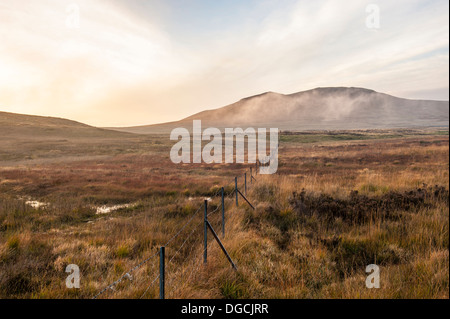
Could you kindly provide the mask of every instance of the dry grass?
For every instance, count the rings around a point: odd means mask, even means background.
[[[240,270],[235,273],[210,235],[208,265],[202,265],[202,210],[167,248],[167,294],[169,298],[448,298],[449,282],[448,137],[439,135],[354,140],[345,138],[304,143],[287,138],[281,145],[279,174],[272,176],[260,176],[250,189],[248,196],[256,207],[254,212],[243,203],[238,208],[234,207],[232,198],[227,199],[227,235],[222,241]],[[147,148],[136,153],[134,145],[127,145],[130,151],[97,159],[24,164],[0,168],[0,298],[89,298],[145,259],[157,253],[158,247],[169,240],[202,205],[203,198],[214,195],[221,185],[227,184],[227,192],[232,190],[232,176],[242,173],[244,166],[213,165],[179,166],[169,163],[167,145],[154,138],[146,142]],[[102,298],[140,298],[147,289],[144,298],[155,298],[158,294],[156,283],[147,290],[149,284],[158,274],[158,260],[156,256],[133,273],[133,280],[126,279],[104,294]],[[381,290],[370,290],[365,287],[365,267],[373,262],[381,267]],[[65,288],[65,266],[76,263],[81,269],[81,290],[72,290]],[[135,205],[104,215],[96,215],[95,206],[133,203]],[[40,208],[33,208],[25,203],[29,198],[50,204]],[[218,233],[221,227],[219,211],[210,217]],[[220,204],[217,199],[210,202],[210,212]],[[434,196],[436,188],[442,191]]]

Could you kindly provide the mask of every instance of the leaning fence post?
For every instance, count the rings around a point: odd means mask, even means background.
[[[204,262],[206,265],[207,261],[207,232],[208,230],[207,225],[208,221],[207,216],[207,205],[208,201],[206,199],[204,202]]]
[[[250,166],[250,184],[252,184],[253,180],[252,166],[251,168]]]
[[[247,195],[247,174],[246,171],[244,175],[245,179],[245,183],[243,184],[245,184],[245,188],[244,189],[245,195]]]
[[[235,187],[236,203],[236,207],[238,207],[238,190],[237,181],[237,177],[235,177]]]
[[[160,250],[160,299],[165,299],[165,247],[161,247]]]
[[[208,227],[211,231],[213,235],[213,236],[219,245],[223,252],[224,253],[231,264],[233,268],[233,269],[237,270],[237,268],[235,264],[234,263],[223,245],[215,232],[213,228],[209,222],[207,222],[207,225]]]
[[[224,188],[223,186],[221,190],[222,194],[222,199],[221,197],[222,203],[222,229],[223,235],[225,238],[225,213],[224,196]]]

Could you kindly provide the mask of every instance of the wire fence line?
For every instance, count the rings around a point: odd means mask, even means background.
[[[124,274],[117,280],[103,289],[91,299],[96,299],[107,291],[114,288],[117,285],[125,279],[129,279],[132,280],[132,273],[141,267],[149,261],[158,255],[158,253],[156,253],[140,263]]]
[[[207,215],[208,217],[212,215],[217,212],[221,207],[222,209],[222,205],[220,204],[215,210],[211,212]]]
[[[202,249],[199,256],[193,260],[192,264],[183,270],[181,274],[178,272],[172,277],[168,284],[168,287],[174,287],[170,291],[168,295],[169,300],[179,289],[182,285],[190,282],[193,278],[199,272],[200,268],[204,265],[203,260],[203,254],[206,250],[210,250],[212,247],[214,242],[212,239],[208,244],[207,248]],[[188,277],[184,280],[177,280],[176,281],[177,277],[181,277],[189,271]],[[171,284],[175,281],[175,285]],[[190,271],[188,270],[192,269],[194,270]]]
[[[175,252],[169,261],[169,265],[173,260],[180,252],[186,244],[188,241],[196,231],[201,228],[199,224],[199,226],[195,228],[194,229],[188,236],[181,245],[179,249]]]
[[[146,295],[149,290],[153,285],[156,281],[156,279],[157,281],[160,277],[159,273],[157,276],[149,285],[141,296],[140,299],[143,299],[145,295]]]
[[[234,200],[234,196],[236,196],[236,192],[243,196],[239,190],[237,176],[233,181],[229,183],[224,187],[220,188],[215,194],[204,200],[207,202],[211,201],[221,195],[223,201],[211,212],[206,212],[205,217],[206,219],[214,214],[222,208],[225,209],[226,200]],[[137,270],[160,254],[158,252],[152,255],[141,262],[122,275],[115,281],[98,292],[92,299],[96,299],[108,291],[113,290],[120,283],[126,279],[133,280],[132,274]],[[162,247],[167,247],[174,242],[193,221],[203,207],[204,208],[201,204],[196,212],[192,214],[188,221],[184,223],[180,230],[171,237]],[[172,266],[175,258],[182,250],[188,242],[189,240],[203,225],[203,223],[195,227],[191,231],[168,261],[168,267]],[[141,299],[145,297],[150,289],[161,276],[159,273],[150,283],[144,291],[140,298]],[[188,281],[191,280],[192,276],[198,271],[202,264],[201,261],[194,271],[190,271]],[[202,251],[202,256],[215,241],[211,240]],[[232,190],[225,193],[225,189],[231,186],[235,188]],[[244,187],[247,189],[247,175],[245,175]],[[254,177],[251,172],[249,176],[251,182]],[[209,223],[215,224],[220,222],[220,218],[217,221]],[[188,270],[186,269],[183,270],[181,276]],[[178,284],[173,286],[178,287],[182,284],[178,282]],[[170,285],[174,280],[173,276],[170,281]],[[179,274],[181,272],[174,272],[175,274]],[[191,252],[195,249],[192,246]],[[192,263],[195,267],[196,262]],[[172,288],[172,293],[175,291]]]
[[[164,246],[166,247],[182,233],[185,228],[190,224],[199,212],[200,211],[202,207],[200,206],[198,209],[184,225],[172,238],[168,240]]]
[[[131,274],[135,271],[140,268],[149,261],[155,257],[158,256],[159,252],[153,255],[152,255],[125,273],[117,280],[112,283],[103,289],[91,299],[96,299],[103,294],[109,290],[111,290],[121,282],[125,279],[132,279],[132,275]],[[166,247],[178,237],[183,231],[193,220],[201,209],[201,207],[200,207],[183,226],[177,233],[168,240],[164,246]]]
[[[140,268],[149,261],[155,257],[158,256],[159,252],[155,253],[157,254],[152,255],[125,273],[117,280],[112,283],[103,289],[91,299],[96,299],[103,294],[109,290],[110,290],[116,286],[125,279],[130,279],[131,281],[132,277],[131,274],[135,271]],[[199,212],[200,211],[202,207],[200,206],[199,208],[183,226],[177,233],[168,240],[164,246],[166,247],[178,237],[183,231],[193,220]]]
[[[199,225],[191,231],[191,232],[188,236],[184,241],[180,247],[173,255],[170,259],[168,263],[168,266],[170,266],[175,258],[181,251],[193,234],[199,230],[201,225]],[[141,296],[140,299],[143,299],[150,289],[154,284],[160,277],[160,274],[153,279],[144,292]]]

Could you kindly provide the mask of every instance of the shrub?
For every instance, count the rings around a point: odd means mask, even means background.
[[[344,239],[340,238],[329,243],[325,243],[327,247],[331,252],[339,273],[342,277],[353,274],[355,271],[364,270],[367,265],[374,264],[382,266],[401,263],[406,257],[402,250],[395,246],[389,245],[379,240],[361,239]]]
[[[248,294],[243,284],[236,281],[237,280],[233,280],[225,279],[220,286],[220,292],[224,299],[243,299],[248,298]]]
[[[36,285],[33,282],[31,278],[31,274],[27,273],[18,273],[8,278],[0,288],[0,289],[4,291],[4,295],[8,296],[9,295],[16,295],[20,294],[29,293],[34,290]]]
[[[254,190],[256,197],[258,201],[263,201],[271,203],[276,203],[276,199],[277,187],[273,185],[262,184],[264,185],[258,185]]]
[[[124,245],[119,247],[118,247],[115,253],[115,256],[118,258],[126,258],[130,255],[130,251],[128,247]]]
[[[13,236],[9,238],[7,242],[7,247],[12,250],[18,250],[20,245],[20,240],[17,236]]]

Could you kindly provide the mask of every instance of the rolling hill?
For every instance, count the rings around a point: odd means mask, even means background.
[[[114,138],[128,136],[131,134],[94,127],[78,122],[60,118],[36,116],[19,114],[14,113],[0,112],[0,136],[9,139],[27,139],[25,140],[36,139],[67,138],[71,139],[88,138]]]
[[[192,128],[192,120],[202,120],[203,127],[211,126],[220,128],[231,127],[273,127],[282,130],[304,131],[313,130],[339,130],[429,127],[449,127],[449,101],[410,100],[399,98],[371,90],[360,88],[320,88],[288,95],[269,92],[259,95],[245,98],[233,104],[218,109],[201,112],[180,121],[153,125],[118,128],[98,128],[74,121],[60,118],[26,115],[4,112],[0,112],[0,135],[5,138],[14,139],[41,139],[64,138],[76,139],[85,138],[113,138],[130,137],[130,133],[139,134],[166,133],[177,127]]]
[[[0,162],[0,167],[28,163],[41,163],[45,161],[67,161],[82,160],[123,153],[132,148],[138,151],[141,147],[139,135],[108,130],[94,127],[74,121],[58,118],[26,115],[0,112]]]
[[[165,133],[176,127],[192,128],[192,120],[202,120],[203,127],[212,126],[220,128],[231,127],[274,127],[283,130],[294,130],[298,131],[315,130],[339,130],[426,127],[447,127],[449,123],[449,101],[408,100],[362,88],[351,88],[337,87],[335,88],[320,88],[288,95],[270,92],[246,98],[228,106],[214,110],[204,111],[177,122],[126,128],[112,128],[119,131],[144,134],[151,133]]]

